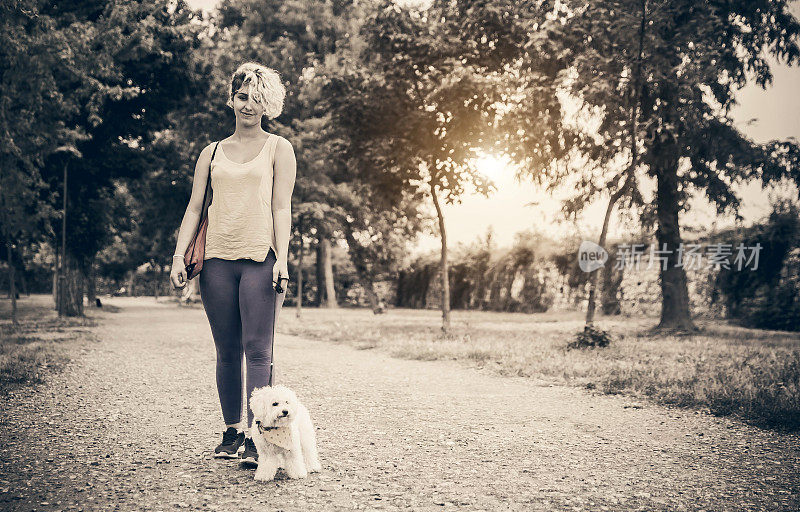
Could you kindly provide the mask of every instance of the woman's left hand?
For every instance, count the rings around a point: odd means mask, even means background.
[[[279,277],[281,280],[280,285],[286,290],[288,282],[287,279],[289,278],[288,267],[288,261],[281,259],[277,259],[275,264],[273,268],[273,285],[278,284]]]

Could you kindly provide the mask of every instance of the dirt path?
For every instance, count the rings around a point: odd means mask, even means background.
[[[254,484],[253,470],[210,457],[223,429],[214,379],[214,349],[203,311],[153,303],[152,299],[113,299],[122,312],[101,314],[95,340],[84,343],[67,369],[43,386],[16,391],[1,406],[0,510],[292,510],[305,511],[401,509],[418,510],[800,510],[800,436],[763,431],[730,419],[642,404],[621,397],[593,396],[579,389],[542,386],[528,380],[498,377],[446,362],[425,362],[394,359],[380,352],[279,335],[276,346],[277,381],[292,386],[311,411],[317,430],[324,471],[304,480]]]

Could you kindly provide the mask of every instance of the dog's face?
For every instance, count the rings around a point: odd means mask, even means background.
[[[253,390],[250,400],[250,407],[253,412],[255,424],[259,424],[265,427],[276,427],[289,425],[296,416],[297,406],[297,397],[291,389],[281,385],[270,387],[257,388]]]

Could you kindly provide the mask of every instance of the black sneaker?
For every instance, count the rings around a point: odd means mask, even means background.
[[[244,432],[238,432],[236,428],[230,426],[223,434],[223,438],[222,443],[215,448],[214,453],[214,458],[238,458],[238,452],[245,440],[245,436]]]
[[[244,451],[241,456],[241,463],[246,465],[257,466],[258,464],[258,454],[257,449],[252,439],[252,438],[247,437],[244,442]]]

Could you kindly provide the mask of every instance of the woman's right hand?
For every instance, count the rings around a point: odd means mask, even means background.
[[[187,274],[185,264],[183,257],[174,256],[172,261],[172,265],[170,273],[170,279],[174,288],[177,289],[183,288],[187,282]]]

